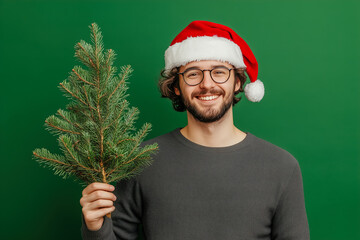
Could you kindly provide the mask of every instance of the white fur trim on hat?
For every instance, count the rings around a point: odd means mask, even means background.
[[[245,86],[244,91],[245,91],[245,95],[249,101],[256,102],[258,102],[263,98],[264,94],[264,84],[258,78],[255,82],[249,83]]]
[[[221,37],[216,36],[211,36],[189,37],[181,42],[176,43],[170,46],[165,52],[165,69],[169,71],[173,68],[185,65],[191,61],[210,60],[226,61],[231,64],[236,68],[243,67],[247,68],[243,60],[243,56],[239,46],[233,42],[228,39]]]

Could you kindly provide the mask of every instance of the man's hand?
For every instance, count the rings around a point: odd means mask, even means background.
[[[82,194],[82,198],[80,199],[80,203],[82,207],[82,211],[86,225],[89,230],[96,231],[100,229],[104,221],[103,217],[107,214],[113,212],[115,209],[112,202],[116,200],[116,196],[111,192],[115,189],[112,185],[104,183],[95,182],[90,184],[83,190]]]

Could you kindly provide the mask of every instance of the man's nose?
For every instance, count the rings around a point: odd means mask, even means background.
[[[203,88],[210,88],[214,86],[215,84],[215,83],[212,79],[210,74],[210,70],[206,70],[202,73],[204,74],[203,79],[204,80],[200,83],[200,87]]]

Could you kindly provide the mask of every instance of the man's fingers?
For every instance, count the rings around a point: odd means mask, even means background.
[[[102,218],[107,214],[115,210],[114,203],[116,199],[115,195],[111,192],[115,189],[113,185],[102,183],[96,182],[90,184],[83,190],[82,194],[82,198],[80,199],[80,203],[82,207],[82,211],[86,224],[89,229],[100,229],[103,219]]]
[[[114,202],[110,200],[109,200],[99,199],[101,200],[97,200],[88,204],[87,208],[90,210],[102,208],[107,207],[112,207],[114,204]]]
[[[92,211],[83,211],[84,217],[86,221],[89,220],[89,221],[98,220],[98,219],[103,217],[107,214],[112,212],[116,209],[115,208],[113,205],[112,207],[108,207],[99,209]]]
[[[90,203],[101,199],[114,201],[116,200],[116,196],[113,193],[99,190],[95,191],[90,194],[83,196],[80,200],[80,205],[84,207],[86,204],[90,204]]]
[[[97,190],[112,191],[116,188],[110,184],[103,183],[97,182],[95,182],[90,184],[83,190],[82,195],[84,196],[90,194],[92,192]]]

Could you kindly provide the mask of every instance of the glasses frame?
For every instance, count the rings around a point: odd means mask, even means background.
[[[190,68],[181,73],[177,73],[178,75],[182,75],[185,83],[190,86],[194,86],[198,85],[202,83],[204,79],[204,73],[205,71],[209,71],[211,79],[216,83],[221,84],[222,84],[228,81],[230,77],[231,73],[231,70],[235,70],[237,68],[228,68],[224,66],[220,66],[222,67],[216,67],[212,69],[192,69]],[[202,78],[200,82],[196,84],[191,84],[187,83],[185,79],[184,74],[185,73],[191,70],[200,70],[202,73]],[[226,80],[222,82],[218,82],[213,79],[212,75],[212,71],[220,68],[224,68],[229,70],[229,74],[227,79]]]

